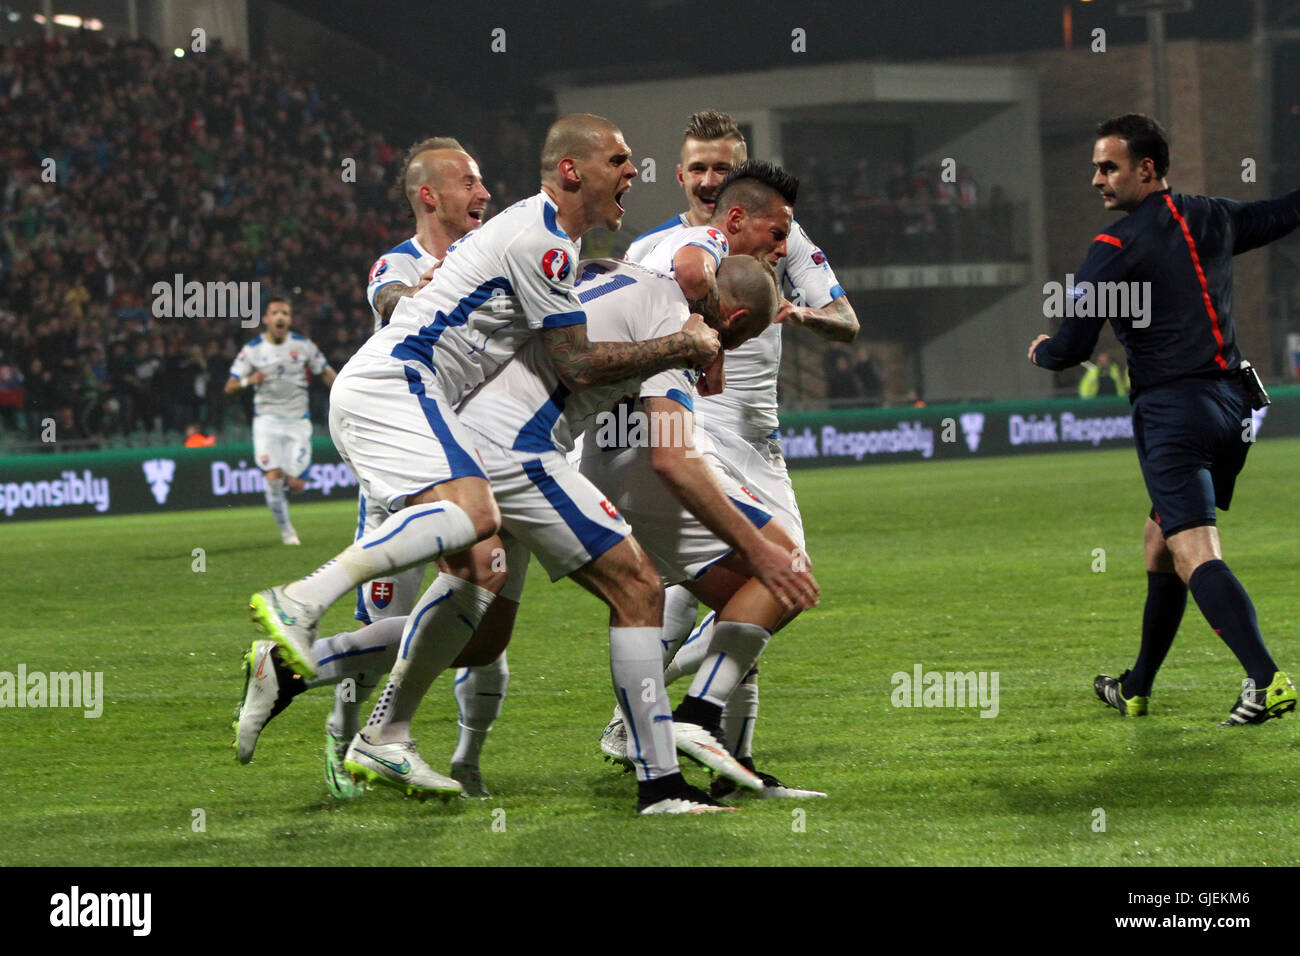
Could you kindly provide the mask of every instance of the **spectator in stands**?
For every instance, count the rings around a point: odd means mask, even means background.
[[[1107,352],[1098,352],[1096,358],[1096,363],[1085,363],[1085,373],[1079,384],[1079,394],[1081,398],[1093,398],[1098,396],[1119,395],[1127,395],[1129,390],[1127,371],[1112,363]]]
[[[825,353],[824,359],[826,376],[827,396],[834,404],[849,404],[862,398],[861,386],[853,368],[851,355],[846,348],[828,347]]]
[[[879,405],[883,401],[885,389],[884,381],[875,366],[871,356],[870,346],[861,342],[857,347],[856,359],[853,366],[853,373],[857,380],[859,393],[866,405]]]

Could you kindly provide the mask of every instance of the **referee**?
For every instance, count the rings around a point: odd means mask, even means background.
[[[1095,316],[1103,302],[1096,294],[1096,282],[1128,283],[1128,303],[1146,302],[1139,315],[1108,317],[1129,361],[1135,444],[1152,507],[1145,525],[1145,558],[1149,583],[1137,662],[1117,678],[1098,676],[1093,683],[1098,697],[1127,717],[1146,715],[1153,680],[1176,635],[1189,591],[1205,618],[1242,663],[1248,679],[1224,726],[1261,723],[1296,708],[1296,688],[1273,660],[1261,637],[1252,600],[1222,558],[1215,509],[1229,507],[1235,481],[1251,445],[1251,410],[1268,402],[1255,374],[1236,347],[1232,303],[1232,257],[1284,236],[1300,225],[1300,189],[1274,200],[1249,203],[1172,193],[1165,182],[1170,152],[1163,128],[1147,116],[1128,113],[1097,126],[1092,185],[1100,191],[1106,208],[1128,214],[1096,236],[1068,294],[1076,300],[1095,295],[1094,308],[1075,309]],[[1055,336],[1040,335],[1029,347],[1029,360],[1042,367],[1058,371],[1088,359],[1106,318],[1066,317]]]

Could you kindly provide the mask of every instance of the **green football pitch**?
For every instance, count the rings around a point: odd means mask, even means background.
[[[737,800],[738,814],[637,819],[634,780],[600,761],[597,741],[611,704],[604,607],[569,582],[551,585],[534,565],[511,649],[509,695],[482,757],[491,799],[419,803],[383,789],[343,804],[324,789],[321,753],[329,693],[313,690],[267,727],[251,766],[235,763],[230,722],[242,688],[239,658],[254,635],[244,609],[250,591],[302,575],[332,555],[351,536],[356,504],[346,501],[293,508],[303,548],[283,548],[265,508],[0,525],[6,622],[0,672],[102,671],[105,700],[98,719],[74,709],[5,709],[0,865],[461,864],[1300,865],[1295,819],[1300,721],[1295,715],[1257,727],[1218,729],[1240,689],[1241,669],[1192,604],[1153,693],[1151,716],[1126,722],[1094,698],[1092,677],[1124,669],[1136,651],[1145,586],[1140,532],[1147,505],[1133,453],[1121,451],[795,472],[823,603],[774,639],[762,662],[758,763],[793,784],[825,790],[828,800]],[[1273,655],[1300,678],[1297,533],[1300,440],[1265,440],[1252,453],[1232,510],[1220,518],[1229,562],[1251,593]],[[917,670],[997,677],[997,706],[897,706]],[[414,725],[424,756],[444,771],[455,739],[455,708],[446,674],[423,705]],[[322,633],[354,627],[347,598],[329,612]],[[687,778],[702,785],[706,772],[689,764]]]

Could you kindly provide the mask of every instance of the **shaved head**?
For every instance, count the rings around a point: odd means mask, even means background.
[[[592,114],[566,114],[556,120],[548,130],[541,153],[541,176],[543,181],[553,185],[558,181],[557,167],[564,159],[569,158],[579,162],[589,159],[600,148],[603,134],[615,134],[621,138],[621,130],[608,119]]]
[[[403,163],[402,171],[395,186],[396,198],[404,198],[414,214],[420,209],[419,190],[423,184],[438,188],[436,161],[440,157],[446,158],[455,153],[467,154],[459,141],[451,137],[431,137],[416,143],[408,150]]]
[[[767,263],[750,255],[733,255],[724,258],[718,268],[716,275],[721,310],[725,315],[738,308],[746,309],[748,313],[738,325],[721,333],[724,348],[731,348],[761,333],[770,325],[777,312],[780,302],[774,269]]]

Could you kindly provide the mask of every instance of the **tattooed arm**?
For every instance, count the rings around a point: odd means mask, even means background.
[[[700,246],[688,244],[677,251],[673,260],[673,275],[686,298],[692,312],[700,314],[712,325],[718,325],[720,317],[720,306],[716,278],[716,262],[713,255]]]
[[[631,378],[645,378],[671,368],[705,366],[712,362],[721,350],[718,334],[703,323],[699,315],[692,315],[678,333],[641,342],[593,342],[588,339],[586,325],[578,324],[542,330],[543,340],[561,381],[573,392],[593,386],[612,383]]]
[[[391,282],[383,286],[375,293],[374,300],[375,308],[385,322],[390,320],[393,311],[401,298],[413,295],[429,283],[434,272],[441,263],[439,262],[427,270],[421,277],[416,285],[407,285],[399,281]]]
[[[859,322],[847,296],[842,295],[823,307],[815,309],[784,302],[773,323],[785,322],[805,328],[830,341],[852,342],[859,332]]]

